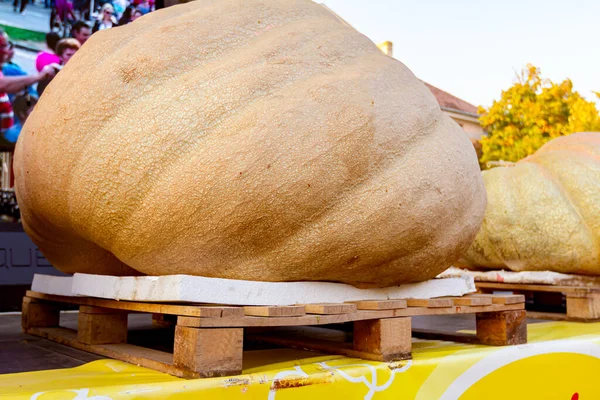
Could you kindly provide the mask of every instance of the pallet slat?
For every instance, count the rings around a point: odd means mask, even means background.
[[[317,314],[321,315],[342,314],[354,313],[357,309],[356,305],[352,304],[343,304],[312,304],[304,305],[306,314]]]
[[[244,315],[244,310],[240,307],[214,306],[178,305],[121,301],[84,297],[73,297],[54,295],[50,295],[31,291],[27,291],[26,296],[30,298],[61,303],[83,305],[137,312],[177,315],[183,315],[206,318],[221,318],[240,317]]]
[[[484,306],[492,304],[492,296],[486,296],[480,295],[482,296],[473,296],[457,297],[453,298],[453,305],[458,306]]]
[[[407,307],[407,301],[403,299],[398,299],[394,300],[368,300],[353,302],[356,306],[358,310],[385,310],[402,309]]]
[[[304,306],[244,306],[243,308],[245,316],[266,317],[289,317],[302,316],[306,314]]]
[[[587,321],[591,322],[600,320],[600,288],[590,287],[564,286],[541,285],[519,284],[509,284],[498,282],[476,282],[477,289],[483,292],[492,292],[495,290],[510,291],[514,292],[536,294],[536,299],[542,304],[550,306],[555,305],[548,303],[551,299],[542,297],[541,294],[545,294],[548,297],[555,293],[558,297],[559,305],[561,301],[560,295],[566,297],[566,313],[556,312],[552,313],[548,312],[536,312],[528,311],[529,315],[535,318],[557,320],[567,320],[584,322]],[[504,299],[504,304],[510,304],[514,302],[520,302],[524,294],[506,296],[494,295],[493,301],[500,305]],[[513,296],[519,296],[517,299]]]
[[[444,308],[453,306],[453,298],[444,298],[422,299],[414,298],[412,299],[407,299],[407,306],[410,307],[438,308]]]

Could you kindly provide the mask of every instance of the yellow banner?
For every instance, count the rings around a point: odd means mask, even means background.
[[[234,377],[188,380],[184,380],[115,360],[100,360],[76,368],[15,374],[0,375],[0,397],[13,399],[46,400],[189,399],[254,399],[277,400],[357,399],[474,400],[517,400],[583,400],[600,399],[600,323],[584,324],[563,322],[534,324],[528,326],[529,344],[506,347],[492,347],[436,341],[413,340],[413,360],[394,363],[381,363],[335,356],[305,358],[292,362],[274,363],[244,370],[244,374]],[[269,351],[264,352],[264,359],[268,364]]]

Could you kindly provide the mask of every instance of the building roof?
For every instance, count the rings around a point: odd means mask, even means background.
[[[457,97],[434,86],[424,82],[433,94],[437,100],[440,106],[444,110],[451,111],[475,117],[478,117],[478,112],[477,107],[472,104],[465,101]]]

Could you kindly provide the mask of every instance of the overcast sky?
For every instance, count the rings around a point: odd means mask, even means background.
[[[589,99],[595,99],[592,90],[600,91],[600,0],[500,0],[496,1],[456,0],[315,0],[326,5],[361,32],[377,43],[387,40],[392,41],[394,56],[408,66],[416,76],[473,104],[487,106],[514,82],[515,73],[529,62],[541,68],[542,76],[557,81],[570,77],[576,90]]]

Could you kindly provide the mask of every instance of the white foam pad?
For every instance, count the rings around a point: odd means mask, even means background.
[[[183,302],[240,305],[284,305],[322,303],[338,303],[362,300],[375,300],[409,298],[431,298],[447,296],[459,296],[476,291],[473,277],[460,277],[430,280],[425,282],[377,289],[359,289],[347,284],[320,282],[264,282],[210,278],[196,276],[182,275],[131,277],[119,277],[84,274],[76,274],[71,278],[35,275],[32,289],[43,293],[95,297],[111,299],[151,302]],[[69,292],[69,279],[71,283]]]

